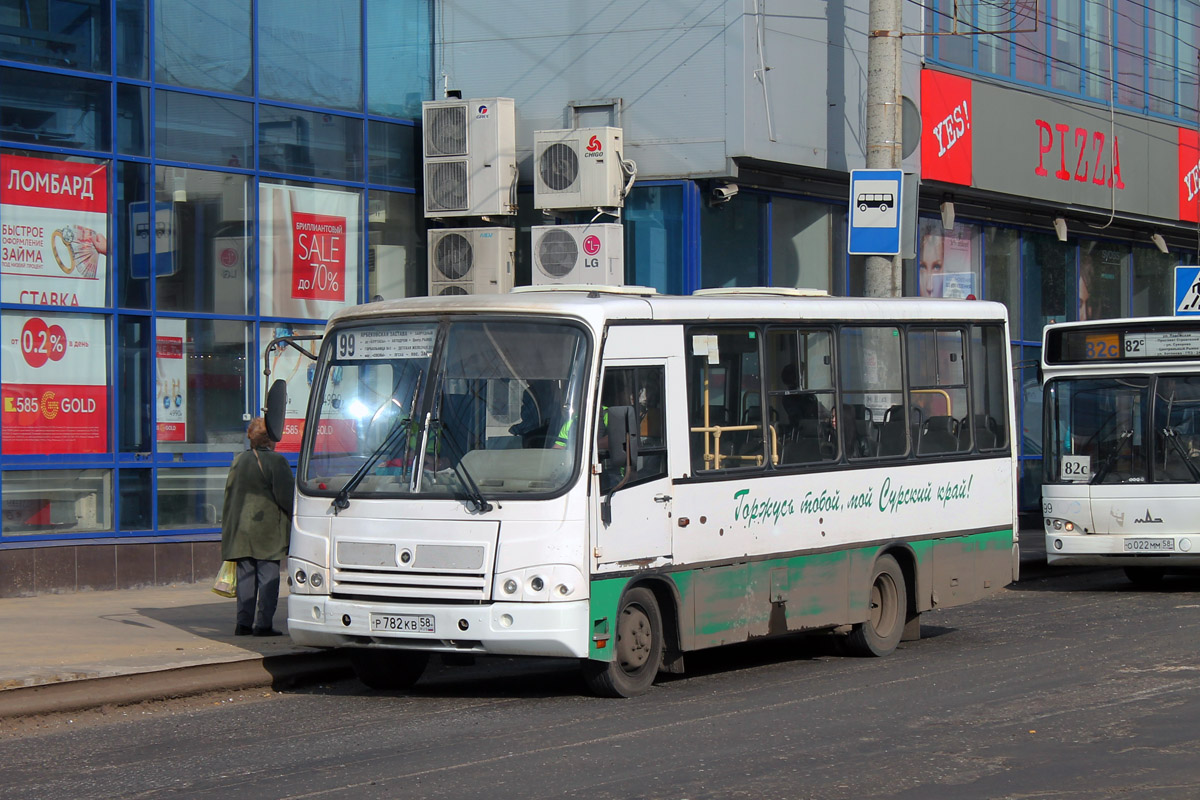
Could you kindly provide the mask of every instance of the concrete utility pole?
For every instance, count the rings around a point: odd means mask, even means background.
[[[900,169],[902,160],[900,77],[902,48],[901,44],[902,0],[870,0],[867,70],[866,149],[866,167],[870,169]],[[897,297],[902,295],[901,277],[902,273],[900,256],[873,256],[866,256],[865,293],[866,297]]]

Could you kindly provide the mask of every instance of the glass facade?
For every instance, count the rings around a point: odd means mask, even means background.
[[[432,4],[430,0],[31,0],[0,4],[0,218],[4,233],[0,302],[2,403],[0,407],[0,544],[160,535],[196,540],[218,537],[225,477],[232,455],[244,448],[246,423],[262,406],[262,348],[277,332],[318,332],[334,310],[377,297],[396,298],[425,293],[424,219],[416,186],[420,103],[432,97]]]
[[[1200,8],[1191,0],[1048,0],[1042,3],[992,4],[963,4],[948,0],[932,0],[926,7],[926,30],[942,32],[982,31],[981,35],[931,36],[927,60],[1044,89],[1115,105],[1124,110],[1195,124],[1197,120],[1197,85],[1198,63],[1195,31],[1200,20]]]

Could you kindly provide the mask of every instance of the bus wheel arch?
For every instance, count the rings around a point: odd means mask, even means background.
[[[667,636],[659,593],[652,590],[653,584],[640,583],[627,586],[618,601],[612,641],[613,657],[611,661],[584,660],[582,664],[583,676],[590,690],[597,695],[607,697],[633,697],[649,690],[660,670]]]
[[[920,620],[921,608],[918,598],[918,590],[920,583],[919,570],[917,558],[911,547],[907,544],[891,548],[885,552],[896,560],[902,571],[906,588],[906,606],[905,627],[900,641],[915,641],[920,639]]]
[[[890,654],[899,643],[903,635],[908,621],[909,595],[905,573],[893,552],[887,552],[878,556],[871,568],[867,589],[869,607],[867,617],[863,622],[855,624],[846,639],[846,648],[853,656],[880,657]]]

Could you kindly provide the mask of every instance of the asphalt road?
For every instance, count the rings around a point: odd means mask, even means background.
[[[1115,570],[1052,573],[1016,584],[994,599],[924,615],[922,641],[907,643],[885,660],[839,657],[825,637],[758,643],[688,656],[688,676],[663,679],[648,695],[626,701],[588,698],[574,668],[558,662],[506,659],[433,669],[411,693],[377,693],[348,681],[282,694],[269,692],[223,695],[32,721],[0,735],[0,798],[490,798],[884,798],[914,800],[990,798],[1077,800],[1138,797],[1168,800],[1200,798],[1200,668],[1196,634],[1200,613],[1200,578],[1169,578],[1160,591],[1136,590]]]

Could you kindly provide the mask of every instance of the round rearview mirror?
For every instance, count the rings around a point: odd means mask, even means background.
[[[278,442],[282,439],[287,399],[287,385],[285,380],[279,379],[274,381],[268,392],[264,419],[268,437],[274,442]]]

